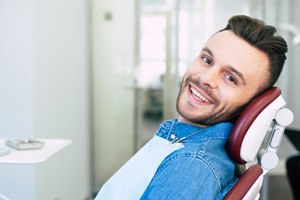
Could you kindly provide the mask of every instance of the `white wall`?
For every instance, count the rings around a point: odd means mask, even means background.
[[[252,7],[254,8],[260,5],[261,10],[263,19],[269,24],[271,24],[277,27],[279,33],[285,38],[288,43],[288,47],[287,60],[282,73],[277,84],[282,90],[282,94],[285,99],[287,103],[287,107],[293,111],[294,115],[294,121],[289,128],[297,130],[300,130],[300,105],[297,100],[299,99],[297,94],[298,90],[298,86],[300,79],[300,71],[298,65],[299,61],[299,57],[300,45],[296,46],[292,44],[292,40],[295,35],[294,35],[289,31],[284,30],[280,28],[279,24],[292,24],[299,28],[300,28],[299,18],[300,16],[298,11],[300,7],[300,1],[266,1],[258,4],[256,2],[252,2]]]
[[[290,33],[286,33],[290,36],[289,46],[289,50],[288,59],[289,63],[287,67],[289,68],[288,73],[287,79],[288,81],[287,87],[288,93],[287,92],[289,106],[292,110],[294,113],[294,118],[295,116],[294,122],[291,127],[297,130],[300,130],[300,114],[299,93],[300,73],[299,62],[300,64],[300,59],[299,55],[300,51],[300,44],[296,45],[292,45],[291,40],[296,36]],[[299,29],[300,29],[300,24],[299,19],[300,15],[299,11],[300,7],[300,1],[288,1],[289,3],[289,21],[286,21],[293,24]]]
[[[26,165],[0,164],[0,192],[15,200],[52,200],[56,199],[63,200],[83,200],[90,195],[90,142],[89,63],[89,3],[85,0],[77,0],[63,1],[59,0],[47,1],[32,0],[34,1],[0,1],[0,95],[1,100],[0,107],[0,137],[5,138],[9,137],[20,138],[34,137],[39,138],[68,138],[73,141],[72,145],[44,163],[36,165]]]
[[[33,20],[33,9],[30,3],[0,1],[0,52],[0,93],[1,97],[0,110],[0,117],[1,121],[0,126],[0,133],[1,137],[17,137],[20,133],[26,137],[33,136],[33,113],[32,109],[33,101],[33,93],[32,89],[33,85],[33,38],[32,34]]]
[[[279,24],[292,24],[299,28],[300,28],[299,17],[300,16],[298,10],[300,7],[300,1],[266,1],[264,5],[264,17],[267,23],[272,24],[276,26],[280,34],[287,40],[288,46],[287,60],[282,73],[277,84],[282,90],[282,94],[287,102],[287,107],[293,111],[294,115],[294,121],[289,128],[293,129],[300,130],[300,106],[298,102],[298,95],[297,95],[299,80],[300,82],[300,71],[298,65],[299,61],[299,57],[300,45],[296,46],[292,44],[292,40],[294,36],[291,32],[281,29],[280,30]]]
[[[130,158],[133,153],[134,145],[134,101],[133,78],[135,39],[135,9],[134,0],[119,1],[115,0],[110,1],[104,0],[93,1],[92,11],[93,59],[93,105],[94,153],[94,190],[97,191],[106,180],[126,161]]]

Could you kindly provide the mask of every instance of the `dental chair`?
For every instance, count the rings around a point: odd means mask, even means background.
[[[233,130],[228,141],[227,148],[229,155],[234,162],[243,169],[242,173],[237,183],[226,196],[225,200],[255,200],[259,199],[261,189],[264,177],[267,173],[278,165],[279,161],[277,154],[284,132],[286,126],[290,125],[293,120],[293,114],[289,109],[285,108],[286,103],[281,95],[281,91],[278,87],[273,87],[261,95],[255,98],[245,109],[241,114],[235,123]]]

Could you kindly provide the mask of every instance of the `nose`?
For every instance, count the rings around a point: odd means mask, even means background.
[[[218,85],[218,75],[219,73],[216,67],[211,67],[206,70],[200,75],[200,79],[203,85],[212,89],[217,87]]]

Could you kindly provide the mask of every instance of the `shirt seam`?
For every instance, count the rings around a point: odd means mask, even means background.
[[[206,141],[206,140],[210,139],[209,140],[213,139],[213,140],[217,139],[215,140],[228,140],[228,137],[224,137],[220,136],[221,137],[215,136],[209,137],[205,137],[197,136],[199,137],[192,138],[188,138],[181,143],[192,142],[202,140]]]

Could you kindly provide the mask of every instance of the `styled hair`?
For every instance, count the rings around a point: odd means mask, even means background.
[[[231,31],[236,35],[263,52],[267,54],[269,60],[270,76],[268,81],[268,85],[267,85],[262,89],[265,90],[273,86],[277,81],[282,71],[286,58],[286,54],[288,49],[286,41],[280,36],[276,35],[277,29],[270,25],[266,25],[263,21],[258,19],[243,15],[238,15],[230,18],[226,27],[218,32],[220,32],[227,30]]]

